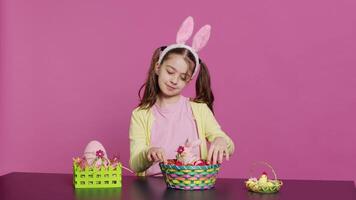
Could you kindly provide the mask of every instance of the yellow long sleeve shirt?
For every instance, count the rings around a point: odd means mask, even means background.
[[[145,170],[149,168],[153,164],[147,160],[147,152],[150,147],[150,143],[151,129],[153,123],[154,117],[151,109],[141,109],[137,108],[132,111],[129,131],[130,147],[130,168],[134,171],[139,175],[145,175]],[[206,141],[212,142],[216,137],[223,137],[226,141],[228,145],[228,149],[230,156],[234,151],[234,144],[230,137],[223,131],[208,106],[204,103],[199,103],[191,101],[190,102],[194,118],[196,122],[199,139],[202,141],[200,145],[201,158],[206,160],[208,151]]]

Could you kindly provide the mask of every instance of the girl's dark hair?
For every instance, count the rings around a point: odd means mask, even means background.
[[[155,103],[158,95],[160,91],[158,83],[158,77],[155,71],[155,66],[158,61],[160,54],[167,46],[163,46],[156,49],[153,54],[151,61],[150,67],[148,71],[148,75],[146,81],[140,88],[138,94],[140,101],[138,106],[142,109],[148,109],[152,107]],[[206,103],[213,113],[213,108],[214,96],[211,88],[211,84],[209,72],[205,63],[199,58],[200,66],[200,70],[197,77],[195,86],[196,96],[193,100],[195,102],[202,103]],[[189,69],[192,74],[196,66],[194,55],[186,48],[174,48],[167,53],[163,58],[161,64],[172,54],[182,55],[183,57],[189,65]],[[144,93],[141,98],[141,92],[144,88]]]

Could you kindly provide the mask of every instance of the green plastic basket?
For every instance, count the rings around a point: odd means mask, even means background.
[[[122,166],[120,162],[114,169],[111,165],[106,168],[102,165],[101,168],[91,167],[86,167],[82,170],[74,161],[73,163],[73,183],[75,188],[112,188],[121,187],[122,185]]]
[[[197,166],[179,166],[172,164],[167,164],[161,163],[159,164],[164,177],[165,181],[168,188],[171,188],[185,190],[204,190],[213,188],[215,184],[218,172],[220,168],[220,164],[211,165]]]

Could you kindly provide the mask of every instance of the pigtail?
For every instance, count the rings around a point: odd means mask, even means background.
[[[196,102],[202,103],[206,103],[212,112],[214,112],[213,109],[214,96],[211,88],[211,84],[209,72],[207,67],[205,63],[202,62],[202,60],[200,60],[200,69],[196,82],[196,96],[194,100]]]
[[[160,52],[166,47],[158,47],[154,52],[152,57],[151,62],[146,81],[140,88],[138,94],[140,101],[138,107],[145,109],[152,107],[155,104],[157,95],[159,92],[158,80],[157,76],[155,72],[155,65],[158,61],[160,54]],[[144,88],[144,93],[141,97],[141,93]]]

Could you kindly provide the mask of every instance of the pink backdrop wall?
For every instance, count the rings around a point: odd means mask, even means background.
[[[356,112],[356,28],[356,2],[351,0],[312,0],[290,1],[277,0],[259,1],[234,1],[215,4],[204,1],[180,1],[175,4],[167,1],[127,1],[49,1],[1,0],[0,95],[1,122],[0,155],[0,175],[15,171],[71,173],[71,158],[81,154],[87,142],[93,139],[101,140],[109,154],[120,153],[123,164],[128,165],[129,152],[128,129],[131,111],[138,102],[137,92],[145,78],[151,56],[154,48],[174,41],[177,28],[186,16],[193,15],[198,27],[210,22],[213,28],[210,43],[200,54],[211,70],[213,87],[216,97],[216,116],[223,128],[235,140],[236,152],[230,162],[225,162],[220,177],[248,177],[251,162],[264,159],[273,165],[280,177],[287,179],[313,179],[356,180],[356,128],[355,124]],[[191,86],[185,94],[192,95]]]

